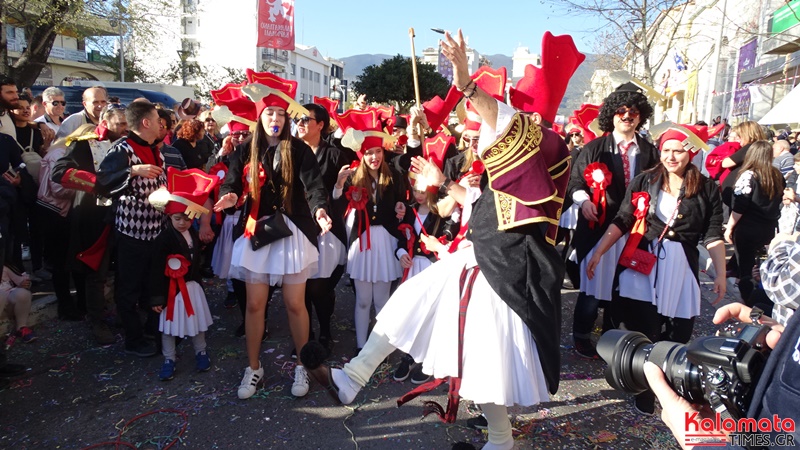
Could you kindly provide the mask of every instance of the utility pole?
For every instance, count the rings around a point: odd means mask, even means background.
[[[707,120],[709,119],[708,123],[712,123],[714,118],[712,111],[714,97],[713,92],[716,88],[721,50],[723,39],[727,6],[727,0],[723,0],[722,14],[721,18],[719,35],[714,50],[714,54],[712,62],[712,70],[705,111]]]

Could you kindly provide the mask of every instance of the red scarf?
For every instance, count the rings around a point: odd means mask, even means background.
[[[370,227],[369,220],[369,214],[366,210],[366,206],[369,196],[368,190],[365,188],[361,188],[351,185],[345,195],[349,202],[345,214],[345,218],[352,210],[356,210],[356,214],[362,214],[363,220],[359,220],[358,237],[359,235],[359,247],[360,251],[364,250],[361,239],[362,232],[366,231],[367,244],[366,247],[367,250],[371,249]],[[361,191],[361,196],[359,201],[353,200],[353,192]]]
[[[246,221],[244,236],[249,238],[254,235],[256,223],[258,218],[260,201],[254,199],[251,203],[250,212]],[[248,163],[245,167],[242,175],[243,181],[243,193],[242,198],[249,194],[250,180],[250,164]],[[260,162],[258,165],[258,188],[260,189],[266,181],[266,174]]]
[[[161,157],[159,152],[155,150],[140,138],[136,135],[131,133],[128,138],[127,141],[134,151],[137,157],[144,163],[161,167],[162,165]]]
[[[622,252],[620,259],[626,258],[630,259],[638,247],[641,240],[646,232],[647,227],[646,222],[646,217],[650,204],[650,197],[648,192],[634,192],[631,201],[635,208],[634,215],[636,219],[627,242]]]

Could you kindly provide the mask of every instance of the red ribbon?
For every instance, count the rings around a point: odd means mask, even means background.
[[[176,292],[178,289],[183,297],[184,305],[188,318],[194,314],[184,277],[188,272],[189,262],[182,254],[172,254],[167,256],[167,264],[165,268],[165,275],[170,278],[170,282],[167,303],[166,320],[173,321]],[[173,268],[172,265],[179,265],[179,268]]]
[[[592,190],[593,194],[592,202],[597,207],[599,215],[598,218],[598,223],[602,225],[604,223],[606,215],[606,188],[611,184],[612,175],[605,163],[595,162],[588,165],[584,170],[583,175],[586,182]],[[589,222],[590,229],[594,228],[596,222]]]
[[[414,245],[416,242],[416,234],[414,229],[412,225],[405,223],[398,225],[398,230],[406,235],[407,241],[406,249],[409,256],[413,261],[414,249]],[[403,275],[401,281],[401,283],[406,280],[410,271],[410,268],[404,268]]]
[[[621,254],[621,259],[625,257],[630,258],[632,257],[647,229],[646,218],[650,203],[650,199],[649,192],[633,192],[631,201],[635,208],[634,213],[636,219],[627,242]]]
[[[253,201],[251,206],[249,215],[247,219],[244,232],[244,236],[248,238],[254,235],[256,222],[258,218],[259,206],[260,201]],[[242,198],[249,194],[250,179],[249,181],[250,164],[248,163],[245,167],[243,173],[243,193]],[[266,175],[263,167],[260,162],[258,165],[258,185],[259,189],[262,187],[266,180]]]
[[[363,232],[366,231],[367,243],[366,250],[371,249],[371,243],[369,219],[369,213],[365,210],[369,195],[367,189],[351,185],[345,195],[349,202],[345,213],[345,217],[353,210],[354,210],[363,215],[363,220],[359,220],[359,227],[358,231],[359,241],[359,247],[360,251],[364,250],[361,239],[360,238]],[[361,193],[360,200],[357,201],[353,199],[353,195],[356,191]]]
[[[219,162],[211,167],[208,172],[210,174],[219,176],[220,180],[214,187],[214,198],[218,200],[220,197],[220,189],[223,181],[227,173],[228,168],[223,162]],[[222,212],[216,212],[216,223],[220,226],[222,223]],[[220,171],[222,173],[220,176]]]

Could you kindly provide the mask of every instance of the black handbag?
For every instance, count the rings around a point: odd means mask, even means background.
[[[254,233],[250,238],[252,250],[256,251],[265,246],[283,238],[294,235],[287,225],[281,210],[277,210],[275,214],[257,220]]]

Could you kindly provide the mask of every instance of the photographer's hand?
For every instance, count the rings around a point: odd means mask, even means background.
[[[697,412],[700,417],[710,417],[681,397],[672,389],[666,380],[665,376],[661,369],[653,363],[648,361],[644,364],[643,368],[650,388],[658,398],[662,408],[662,412],[661,417],[663,421],[670,429],[681,447],[685,449],[690,447],[686,447],[686,415]],[[705,433],[710,435],[719,433],[697,431],[693,430],[693,434]]]
[[[752,308],[740,303],[732,303],[722,307],[717,310],[713,319],[713,324],[720,324],[731,318],[747,323],[752,323],[750,316]],[[769,326],[773,329],[767,334],[766,339],[767,344],[770,348],[774,349],[784,329],[784,327],[775,320],[768,316],[764,315],[760,319],[761,324]]]

